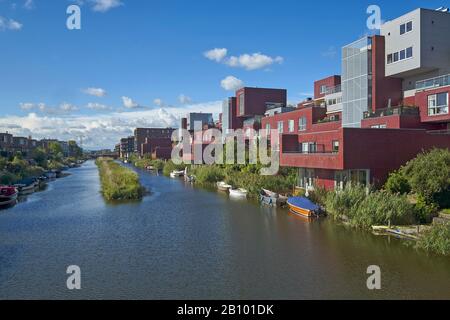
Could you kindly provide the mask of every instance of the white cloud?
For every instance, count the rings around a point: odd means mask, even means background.
[[[178,101],[182,104],[188,104],[192,103],[192,99],[190,97],[183,94],[180,94],[178,98]]]
[[[96,12],[106,12],[112,9],[123,5],[123,3],[119,0],[89,0],[89,1],[92,5],[92,10]]]
[[[322,56],[328,58],[332,58],[336,57],[337,53],[337,51],[335,47],[333,46],[331,46],[327,48],[328,49],[322,52],[321,53]]]
[[[232,67],[239,67],[244,68],[247,70],[254,70],[264,68],[269,66],[275,63],[279,64],[283,63],[283,58],[278,56],[278,57],[273,58],[269,56],[259,53],[254,53],[252,54],[244,54],[237,57],[232,55],[228,60],[227,58],[226,64]]]
[[[123,106],[128,109],[138,108],[139,106],[139,104],[134,101],[130,98],[125,96],[122,97]]]
[[[162,99],[158,98],[153,100],[153,104],[159,107],[164,106],[164,103]]]
[[[112,108],[106,105],[98,103],[89,103],[85,106],[89,109],[100,111],[108,110],[112,110]]]
[[[233,76],[229,76],[227,77],[221,81],[221,87],[226,90],[229,91],[234,91],[243,86],[244,84],[245,83],[241,80]]]
[[[92,88],[83,89],[82,92],[89,95],[98,97],[102,97],[106,96],[106,90],[105,90],[101,88],[96,88],[90,87]]]
[[[204,52],[204,56],[209,59],[218,62],[220,62],[226,57],[227,53],[227,49],[225,48],[217,48]]]
[[[171,107],[155,109],[135,110],[127,112],[114,112],[105,114],[87,115],[40,115],[36,113],[31,113],[25,116],[9,116],[0,118],[0,132],[8,130],[11,133],[18,136],[27,136],[31,135],[35,138],[39,139],[49,137],[64,140],[76,139],[78,136],[82,135],[86,137],[83,142],[86,148],[91,149],[112,148],[121,138],[132,134],[133,130],[137,127],[177,127],[180,119],[190,112],[194,112],[213,113],[216,119],[222,108],[222,101],[215,101],[213,102],[202,103],[180,108]]]
[[[254,70],[264,68],[269,66],[273,64],[282,64],[284,60],[281,56],[271,57],[261,53],[245,54],[238,56],[233,56],[227,57],[228,52],[226,48],[218,49],[220,48],[215,48],[204,53],[204,56],[210,60],[220,63],[223,63],[231,67],[243,68],[247,70]]]
[[[23,6],[25,9],[30,10],[34,9],[34,1],[32,0],[26,0]]]
[[[78,107],[69,103],[64,102],[57,107],[52,107],[48,106],[44,103],[32,103],[29,102],[25,103],[20,103],[19,105],[22,110],[26,111],[30,111],[35,110],[43,114],[56,115],[70,114],[71,113],[78,110]]]
[[[17,31],[21,30],[23,26],[24,25],[12,19],[5,18],[1,16],[0,17],[0,31],[7,31],[5,30]]]

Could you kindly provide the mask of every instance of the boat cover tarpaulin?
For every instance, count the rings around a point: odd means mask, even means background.
[[[304,209],[312,211],[316,211],[320,209],[319,206],[314,203],[308,199],[303,197],[292,197],[288,199],[288,203],[291,205]]]

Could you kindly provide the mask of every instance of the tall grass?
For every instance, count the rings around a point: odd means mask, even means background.
[[[141,199],[144,193],[144,189],[140,184],[138,175],[131,170],[122,166],[108,158],[99,158],[96,162],[99,169],[103,197],[108,201],[117,200],[137,200]]]

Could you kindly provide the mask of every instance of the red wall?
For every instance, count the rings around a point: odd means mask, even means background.
[[[266,103],[269,102],[287,104],[287,91],[284,89],[278,89],[256,88],[246,87],[242,88],[236,92],[236,108],[238,117],[250,117],[256,115],[263,115],[266,111]],[[239,114],[239,97],[241,94],[245,94],[245,106],[244,115]]]
[[[387,108],[389,99],[391,99],[391,106],[396,106],[400,104],[402,99],[402,80],[397,78],[385,77],[385,40],[384,36],[372,36],[372,73],[373,71],[372,80],[372,111]]]
[[[325,85],[329,88],[341,84],[341,76],[337,75],[333,75],[333,76],[328,77],[314,82],[314,99],[319,99],[324,97],[326,95],[320,93],[320,86]]]

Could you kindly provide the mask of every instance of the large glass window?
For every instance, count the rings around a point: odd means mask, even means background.
[[[428,113],[431,117],[433,115],[448,114],[448,93],[439,93],[432,95],[428,96]]]
[[[413,28],[413,24],[412,21],[410,21],[406,23],[400,25],[400,34],[402,35],[406,33],[411,32]]]
[[[306,117],[301,117],[300,119],[299,117],[298,130],[301,131],[305,131],[307,128],[307,121]]]
[[[406,49],[406,58],[411,58],[413,55],[413,47],[410,47]]]
[[[327,90],[327,86],[325,85],[321,85],[320,88],[320,94],[325,94]]]

